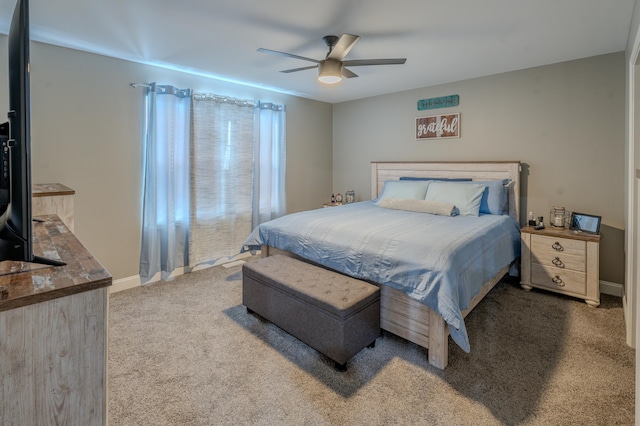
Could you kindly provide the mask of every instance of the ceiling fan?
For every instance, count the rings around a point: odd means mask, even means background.
[[[260,52],[274,54],[283,56],[312,62],[316,65],[280,71],[284,73],[289,73],[318,68],[318,80],[326,84],[335,84],[341,81],[342,77],[349,78],[357,77],[359,76],[346,67],[373,65],[383,65],[404,64],[407,58],[383,59],[343,60],[361,37],[357,35],[348,34],[344,34],[339,37],[333,35],[323,36],[323,41],[328,46],[329,50],[324,60],[318,60],[288,53],[261,48],[257,49]]]

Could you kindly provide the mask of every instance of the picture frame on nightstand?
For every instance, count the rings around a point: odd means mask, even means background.
[[[570,225],[570,230],[581,232],[585,232],[591,234],[599,234],[600,227],[601,221],[601,216],[591,215],[582,213],[572,212],[571,216]]]

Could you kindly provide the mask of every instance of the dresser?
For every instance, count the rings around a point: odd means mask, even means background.
[[[599,251],[600,235],[577,232],[564,228],[558,228],[548,227],[539,231],[530,226],[524,226],[521,231],[521,286],[526,290],[537,288],[551,291],[582,299],[591,307],[597,307],[600,303],[599,276]]]
[[[41,221],[33,223],[34,254],[66,262],[65,266],[53,267],[34,263],[7,261],[0,262],[0,425],[66,425],[101,426],[107,424],[107,354],[108,288],[112,283],[112,278],[105,268],[91,255],[57,215],[40,216]]]
[[[60,218],[71,232],[74,232],[74,190],[60,183],[46,183],[44,184],[34,184],[32,188],[32,216],[37,216],[55,214]]]

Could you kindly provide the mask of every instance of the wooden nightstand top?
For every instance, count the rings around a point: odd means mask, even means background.
[[[600,241],[601,236],[598,234],[591,234],[583,232],[578,231],[574,231],[567,228],[556,228],[551,226],[547,226],[541,230],[537,230],[532,226],[527,225],[521,228],[521,232],[526,233],[550,236],[553,236],[561,238],[573,239],[585,241],[592,241],[596,242]]]

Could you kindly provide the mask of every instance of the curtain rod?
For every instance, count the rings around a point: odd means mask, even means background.
[[[171,85],[158,85],[154,83],[130,83],[130,86],[135,88],[142,87],[153,90],[159,94],[171,94],[183,98],[190,97],[192,92],[191,89],[180,89],[175,87]]]
[[[240,99],[227,96],[204,93],[194,93],[194,100],[213,100],[217,102],[228,103],[233,103],[237,105],[254,106],[258,106],[262,109],[283,110],[284,106],[268,102],[257,101],[248,99]],[[134,82],[129,85],[134,88],[142,87],[151,88],[152,86],[147,83],[136,83]]]
[[[256,102],[255,100],[247,99],[240,99],[228,96],[212,94],[208,93],[193,93],[193,99],[197,101],[207,100],[212,101],[223,103],[227,103],[239,105],[250,106],[255,106]]]

